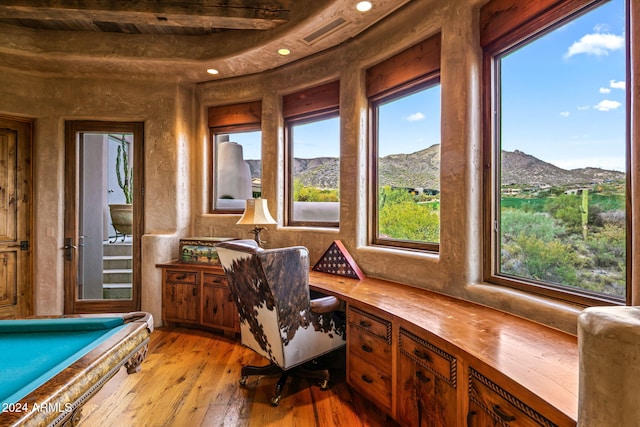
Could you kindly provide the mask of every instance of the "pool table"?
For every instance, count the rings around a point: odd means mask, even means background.
[[[137,372],[146,355],[150,335],[153,330],[153,318],[149,313],[134,312],[124,314],[84,315],[8,320],[0,320],[0,426],[34,426],[73,425],[80,419],[82,405],[125,365],[128,373]]]

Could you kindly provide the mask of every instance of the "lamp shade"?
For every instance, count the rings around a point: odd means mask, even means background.
[[[246,207],[243,215],[237,223],[238,224],[248,224],[252,225],[271,224],[277,224],[269,212],[266,199],[259,198],[257,199],[246,199]]]

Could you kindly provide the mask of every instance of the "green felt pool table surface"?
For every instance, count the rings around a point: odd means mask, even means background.
[[[130,373],[137,370],[146,353],[149,335],[153,328],[152,317],[146,312],[108,315],[87,315],[68,317],[9,320],[0,320],[0,426],[11,425],[51,425],[70,418],[79,417],[81,405],[92,395],[125,364]]]

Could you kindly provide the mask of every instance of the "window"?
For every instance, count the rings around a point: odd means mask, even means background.
[[[440,83],[439,79],[440,49],[440,35],[438,34],[382,63],[367,71],[367,90],[371,106],[371,118],[373,134],[371,152],[371,203],[372,239],[373,244],[438,251],[440,241]]]
[[[340,140],[339,95],[339,82],[335,81],[303,90],[283,97],[283,115],[285,120],[287,151],[287,225],[322,226],[338,226],[340,209]]]
[[[539,32],[508,31],[491,41],[486,37],[487,69],[491,69],[486,111],[496,111],[487,142],[487,151],[493,168],[487,178],[487,205],[491,213],[486,225],[490,243],[487,267],[490,281],[586,304],[597,301],[624,302],[627,298],[627,191],[626,154],[628,147],[627,135],[626,41],[624,0],[613,0],[609,2],[582,2],[582,9],[566,10],[567,1],[557,1],[555,6],[535,17]],[[483,18],[488,19],[493,1],[483,12]]]
[[[209,108],[209,125],[211,133],[212,149],[212,175],[211,179],[212,197],[212,208],[213,212],[232,213],[238,213],[244,211],[246,199],[260,197],[262,192],[261,181],[261,102],[256,102]]]
[[[240,211],[244,210],[246,199],[261,197],[261,131],[220,132],[215,134],[215,167],[217,179],[215,181],[215,211]]]

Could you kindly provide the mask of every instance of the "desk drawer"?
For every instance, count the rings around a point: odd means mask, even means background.
[[[354,355],[372,364],[385,373],[391,373],[391,345],[379,337],[349,323],[347,339],[348,353],[350,356]]]
[[[456,375],[457,369],[455,357],[449,354],[427,341],[401,328],[399,338],[400,351],[427,369],[444,379],[451,385],[455,387],[456,383]]]
[[[391,322],[377,317],[353,307],[349,307],[347,317],[350,324],[355,326],[384,340],[390,344],[391,342]]]
[[[351,385],[366,396],[381,406],[388,412],[391,410],[391,401],[392,397],[391,392],[392,388],[391,379],[391,374],[374,366],[361,358],[350,354],[348,378]]]
[[[210,274],[207,273],[203,274],[203,283],[204,285],[215,286],[227,286],[227,282],[225,277],[224,275]]]
[[[527,405],[522,401],[472,368],[470,371],[469,395],[471,402],[475,402],[491,416],[495,420],[501,423],[501,425],[507,425],[513,427],[554,427],[557,425]]]
[[[174,283],[189,283],[194,284],[198,282],[198,272],[174,271],[167,271],[166,276],[166,281]]]

